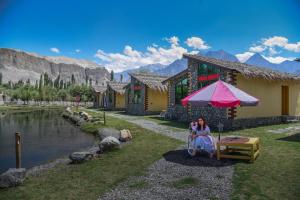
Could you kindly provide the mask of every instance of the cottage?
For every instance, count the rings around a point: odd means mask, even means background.
[[[130,83],[126,87],[126,111],[130,114],[139,115],[156,114],[162,111],[167,109],[167,86],[162,84],[162,81],[168,77],[151,74],[145,73],[132,73],[128,75],[130,75],[131,79]]]
[[[280,72],[260,67],[249,65],[243,63],[226,61],[206,57],[197,55],[184,54],[184,58],[188,59],[188,65],[187,69],[165,80],[163,83],[168,85],[169,96],[168,101],[167,118],[184,121],[188,121],[196,118],[200,116],[206,117],[212,127],[216,129],[219,120],[224,123],[226,129],[233,129],[247,127],[253,127],[259,125],[274,124],[281,123],[293,118],[299,118],[300,114],[300,77],[295,75]],[[257,97],[260,101],[259,105],[255,107],[242,107],[225,109],[223,108],[182,106],[180,100],[186,96],[197,90],[218,80],[219,79],[225,81],[243,90],[253,96]]]
[[[125,110],[125,91],[124,87],[129,83],[112,82],[108,82],[107,86],[106,95],[107,105],[107,109],[112,110]]]
[[[105,95],[107,88],[107,86],[105,85],[100,85],[102,86],[96,85],[92,86],[92,87],[94,95],[94,107],[97,108],[102,108],[104,107],[105,99]]]

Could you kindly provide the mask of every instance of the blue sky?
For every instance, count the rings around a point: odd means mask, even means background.
[[[135,0],[112,0],[108,1],[100,0],[48,0],[0,0],[0,47],[14,48],[51,56],[67,56],[92,60],[106,65],[110,68],[118,71],[138,66],[157,62],[167,64],[176,59],[184,52],[204,52],[208,50],[214,50],[223,49],[233,54],[237,54],[243,61],[255,52],[260,52],[271,61],[279,62],[285,59],[292,59],[300,56],[300,0],[253,0],[249,1],[235,0],[220,1],[214,0],[174,0],[170,1],[156,0],[147,1]]]

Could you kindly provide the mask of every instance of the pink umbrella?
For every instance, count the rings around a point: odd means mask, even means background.
[[[223,108],[227,107],[246,106],[255,106],[259,103],[258,99],[231,85],[227,83],[220,80],[219,80],[210,85],[207,86],[195,92],[181,100],[182,105],[185,106],[189,103],[194,106],[204,106],[211,105],[215,107]],[[219,139],[220,141],[220,129],[219,127]],[[223,126],[219,121],[219,126]]]
[[[219,80],[210,85],[207,86],[195,92],[181,100],[183,106],[186,106],[189,102],[191,105],[198,106],[204,106],[211,105],[215,107],[219,107],[222,108],[226,107],[247,106],[255,106],[258,104],[259,100],[256,98],[233,86],[227,83],[220,80]]]

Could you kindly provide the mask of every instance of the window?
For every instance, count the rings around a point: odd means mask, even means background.
[[[220,69],[216,67],[211,66],[206,64],[199,64],[198,69],[198,87],[199,89],[208,85],[209,85],[214,82],[218,80],[220,75],[219,76],[220,70]]]
[[[138,104],[141,103],[141,84],[137,81],[135,81],[134,88],[134,95],[133,102],[134,104]]]
[[[175,104],[181,104],[181,100],[187,96],[188,94],[188,87],[189,89],[188,79],[186,78],[176,83],[175,88]]]

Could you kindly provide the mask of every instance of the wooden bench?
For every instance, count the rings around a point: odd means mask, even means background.
[[[255,138],[235,137],[226,137],[217,142],[217,159],[219,160],[222,158],[239,159],[243,159],[251,161],[249,162],[254,162],[255,158],[256,159],[260,152],[260,142],[259,138]]]

